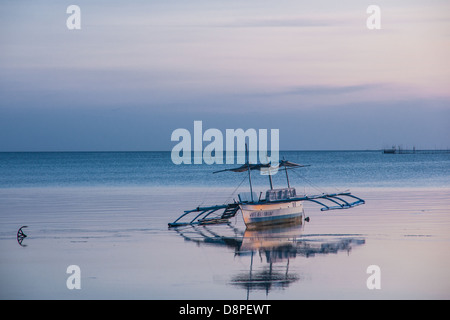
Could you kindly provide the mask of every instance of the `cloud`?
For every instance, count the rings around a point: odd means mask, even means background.
[[[385,99],[392,94],[395,86],[381,83],[367,83],[363,84],[343,85],[319,85],[289,86],[281,87],[277,89],[237,94],[242,98],[246,98],[255,101],[260,101],[270,105],[270,101],[278,102],[280,108],[289,109],[310,106],[329,106],[330,103],[338,105],[360,101]]]
[[[357,85],[337,86],[328,86],[324,85],[316,86],[304,86],[289,88],[283,91],[273,92],[268,95],[306,95],[310,96],[323,95],[338,95],[352,93],[361,92],[386,87],[386,85],[380,84],[361,84]]]

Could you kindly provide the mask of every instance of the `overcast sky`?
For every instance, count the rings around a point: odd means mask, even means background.
[[[326,1],[281,0],[277,1],[243,0],[215,0],[43,1],[0,1],[0,151],[101,151],[170,150],[176,144],[170,140],[173,129],[185,128],[193,132],[193,120],[202,120],[204,129],[280,129],[280,149],[303,150],[378,149],[395,145],[420,148],[450,148],[450,2],[433,0],[365,1],[358,0]],[[369,30],[366,26],[367,6],[377,4],[381,10],[381,30]],[[68,30],[66,7],[76,3],[81,9],[81,30]]]

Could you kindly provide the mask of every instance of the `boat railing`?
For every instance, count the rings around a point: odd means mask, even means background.
[[[297,197],[296,196],[296,192],[295,188],[283,188],[279,189],[275,189],[267,190],[266,195],[266,201],[270,202],[284,200]]]
[[[278,189],[273,189],[267,190],[265,194],[265,199],[262,191],[258,196],[256,192],[243,192],[238,194],[239,201],[240,203],[263,202],[274,202],[282,200],[286,200],[297,197],[295,188],[282,188]]]

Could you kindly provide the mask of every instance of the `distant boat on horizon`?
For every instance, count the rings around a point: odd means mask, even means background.
[[[424,154],[433,154],[446,153],[450,153],[450,149],[444,149],[424,150],[418,150],[414,145],[413,149],[404,149],[400,146],[396,147],[397,146],[392,146],[392,148],[384,149],[383,150],[383,154],[417,154],[415,153]]]
[[[395,146],[391,147],[393,148],[387,149],[383,149],[383,153],[386,154],[393,154],[397,152],[395,151],[397,151]]]

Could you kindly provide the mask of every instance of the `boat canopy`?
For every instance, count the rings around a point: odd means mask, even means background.
[[[286,160],[282,160],[276,165],[272,165],[271,163],[263,164],[251,164],[247,163],[237,168],[225,169],[213,172],[213,173],[226,172],[224,171],[240,172],[244,172],[249,170],[264,170],[268,168],[274,168],[272,169],[284,167],[287,168],[293,168],[306,167],[310,165],[305,165],[294,163]]]

